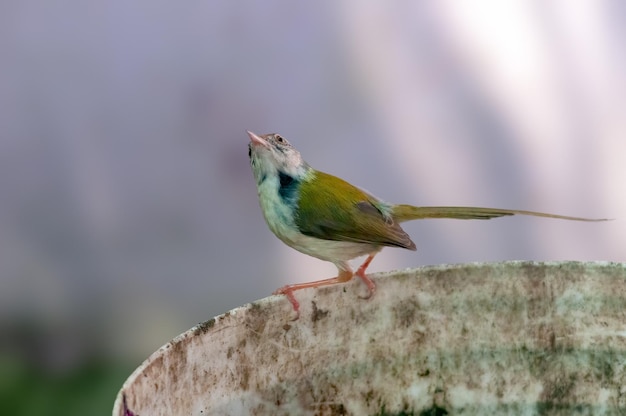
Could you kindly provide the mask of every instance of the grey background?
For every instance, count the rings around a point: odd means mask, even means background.
[[[62,373],[97,355],[139,362],[162,344],[197,323],[267,295],[283,284],[333,276],[334,266],[295,252],[274,237],[263,222],[247,157],[247,128],[258,133],[279,132],[291,141],[314,167],[337,175],[389,201],[427,205],[471,205],[538,210],[569,215],[618,218],[610,223],[590,224],[532,218],[508,218],[490,221],[432,220],[405,224],[419,251],[385,249],[372,264],[370,272],[432,264],[508,260],[625,260],[624,138],[626,134],[626,7],[619,1],[564,2],[382,2],[188,1],[7,2],[0,3],[0,331],[4,355],[26,357],[38,366]]]

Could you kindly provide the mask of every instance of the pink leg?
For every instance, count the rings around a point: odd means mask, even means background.
[[[297,290],[308,288],[324,286],[346,282],[352,278],[353,274],[352,270],[340,270],[337,277],[321,280],[310,282],[288,285],[282,287],[273,292],[274,295],[284,294],[291,303],[296,314],[295,320],[299,319],[299,303],[296,299],[293,292]]]
[[[361,278],[363,282],[367,285],[369,291],[368,295],[363,298],[368,299],[375,293],[376,289],[375,283],[371,279],[366,276],[365,271],[377,253],[374,253],[369,255],[362,265],[359,268],[356,273],[357,276]]]

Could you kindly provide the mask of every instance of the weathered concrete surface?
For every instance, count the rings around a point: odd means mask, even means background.
[[[497,264],[473,264],[431,267],[374,275],[378,290],[369,301],[357,297],[365,291],[358,278],[348,284],[296,292],[302,306],[301,318],[293,323],[291,307],[285,297],[273,296],[232,311],[194,327],[158,350],[129,377],[117,398],[113,415],[124,415],[124,397],[127,415],[310,415],[529,414],[575,414],[614,415],[626,413],[626,263],[550,263],[510,262]]]

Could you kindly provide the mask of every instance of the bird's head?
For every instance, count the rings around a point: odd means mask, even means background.
[[[247,131],[250,138],[249,149],[249,155],[252,168],[257,184],[261,184],[268,176],[276,176],[282,173],[293,178],[299,178],[305,175],[310,168],[302,158],[300,154],[288,141],[278,134],[274,133],[259,136],[252,132]]]

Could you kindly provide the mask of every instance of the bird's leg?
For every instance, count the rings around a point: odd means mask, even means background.
[[[368,286],[369,294],[362,298],[366,299],[370,298],[376,290],[375,283],[371,279],[366,276],[365,271],[377,253],[376,252],[369,255],[363,263],[357,270],[356,275],[361,278],[363,282]]]
[[[310,282],[287,285],[280,288],[273,292],[274,295],[284,294],[292,305],[294,310],[297,314],[294,320],[297,320],[299,316],[299,308],[300,306],[294,295],[294,291],[309,288],[324,286],[347,282],[352,278],[354,274],[350,267],[346,264],[341,266],[348,267],[346,268],[339,268],[338,276],[331,278]]]

